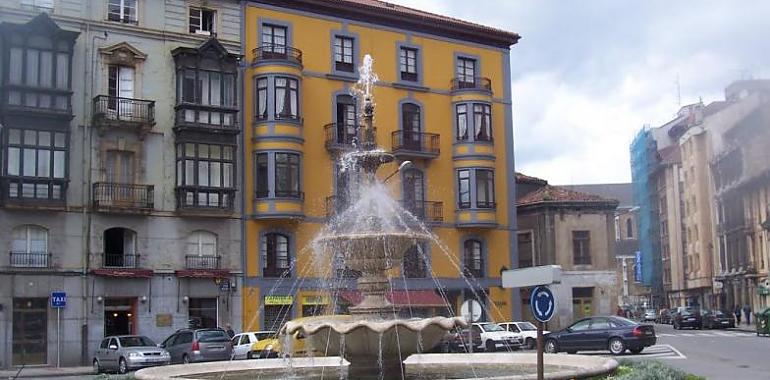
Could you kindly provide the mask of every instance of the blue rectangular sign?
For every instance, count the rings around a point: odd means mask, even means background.
[[[635,282],[642,282],[643,277],[642,270],[642,258],[641,251],[636,251],[635,254],[635,265],[634,263],[635,274],[634,276]]]
[[[52,292],[51,295],[51,307],[54,308],[64,308],[66,305],[67,298],[66,297],[66,292]]]

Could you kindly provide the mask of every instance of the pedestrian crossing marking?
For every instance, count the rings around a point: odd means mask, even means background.
[[[676,334],[666,333],[661,333],[655,334],[659,337],[752,337],[756,335],[754,334],[743,332],[701,332],[699,333],[680,333]]]

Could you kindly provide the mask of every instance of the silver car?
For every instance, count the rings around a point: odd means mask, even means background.
[[[123,374],[129,371],[146,367],[161,365],[166,365],[170,363],[170,354],[164,349],[158,348],[152,340],[143,336],[128,335],[126,336],[113,336],[104,338],[97,349],[93,359],[93,364],[94,370],[98,373],[105,371],[113,370]]]
[[[210,361],[225,360],[230,360],[232,353],[232,346],[229,335],[223,330],[218,328],[202,328],[200,329],[185,329],[179,330],[166,339],[160,346],[166,349],[170,353],[172,363],[184,363]]]

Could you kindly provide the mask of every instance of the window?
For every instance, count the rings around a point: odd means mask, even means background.
[[[8,91],[8,105],[61,110],[69,110],[69,96],[61,92],[47,93],[39,90],[69,90],[69,62],[70,58],[69,47],[64,43],[60,43],[55,50],[52,41],[41,37],[34,37],[29,40],[30,47],[14,46],[9,47],[9,69],[8,84],[12,85]]]
[[[532,232],[521,232],[517,234],[518,237],[517,242],[519,257],[519,263],[518,267],[521,268],[532,267],[534,264],[533,243]]]
[[[268,79],[263,77],[256,79],[256,118],[259,120],[266,120],[268,117]]]
[[[348,145],[352,144],[356,134],[358,120],[357,119],[357,103],[356,98],[348,95],[338,95],[336,98],[336,127],[335,132],[336,136],[335,143]]]
[[[235,146],[195,143],[179,143],[177,147],[177,185],[181,191],[178,197],[181,205],[204,207],[231,207],[233,200],[234,178],[235,174],[234,153]]]
[[[488,104],[477,104],[479,103],[473,105],[474,113],[474,137],[476,141],[492,141],[491,126],[491,106]]]
[[[275,119],[299,119],[298,102],[298,82],[296,79],[285,77],[275,77]]]
[[[5,174],[8,178],[7,197],[14,198],[60,200],[65,199],[65,192],[67,160],[67,134],[59,132],[15,129],[11,128],[6,131],[7,160],[5,166]]]
[[[476,206],[479,208],[495,208],[494,182],[494,171],[478,169],[475,171],[476,181]]]
[[[232,112],[221,112],[212,108],[237,108],[235,93],[235,74],[204,70],[184,69],[179,72],[178,99],[180,103],[196,104],[211,107],[207,109],[184,108],[181,116],[184,122],[226,126],[230,127],[234,125],[235,119]]]
[[[405,103],[401,105],[402,121],[402,145],[404,148],[418,151],[422,150],[421,117],[421,112],[420,108],[417,104],[409,103]]]
[[[579,331],[588,330],[590,326],[591,322],[590,318],[585,320],[579,321],[569,327],[570,331]]]
[[[137,7],[136,0],[108,0],[108,11],[107,20],[112,21],[136,24],[137,22]]]
[[[470,170],[466,169],[458,170],[458,208],[463,209],[471,207],[470,188]]]
[[[475,87],[476,60],[471,58],[459,57],[457,60],[457,82],[458,88],[471,88]]]
[[[457,130],[457,137],[458,141],[463,141],[468,140],[468,105],[464,104],[458,104],[456,107],[456,114],[457,122],[456,120]]]
[[[206,231],[195,231],[187,238],[187,254],[197,256],[216,256],[217,250],[217,236],[213,233]]]
[[[464,242],[464,271],[466,276],[472,276],[477,278],[484,277],[484,265],[482,253],[482,241],[471,239]]]
[[[286,27],[269,24],[262,24],[262,44],[263,54],[265,54],[265,58],[282,58],[286,53],[288,31]]]
[[[427,276],[428,269],[426,264],[428,260],[423,244],[415,244],[404,254],[403,263],[403,277],[408,278],[423,278]]]
[[[208,35],[215,33],[216,11],[202,8],[191,7],[189,13],[189,33]]]
[[[301,188],[300,155],[296,153],[272,152],[265,152],[255,154],[255,180],[256,198],[271,198],[275,197],[296,198],[301,199],[303,195]],[[274,175],[271,178],[269,169],[272,165]]]
[[[103,237],[104,250],[103,267],[132,268],[137,267],[138,261],[138,256],[136,251],[137,243],[137,237],[135,232],[129,229],[117,227],[105,230]]]
[[[418,50],[414,48],[401,47],[400,52],[400,56],[399,60],[400,68],[400,75],[402,80],[409,81],[418,81],[417,66],[417,60]]]
[[[632,221],[631,219],[627,219],[626,222],[626,228],[627,238],[629,239],[633,239],[633,228]]]
[[[48,231],[44,228],[38,226],[28,225],[14,227],[12,234],[11,250],[10,254],[12,267],[48,267]]]
[[[590,231],[572,231],[573,251],[573,264],[578,265],[591,265],[590,246]]]
[[[403,191],[403,200],[404,208],[411,212],[415,216],[419,218],[425,217],[425,205],[424,176],[423,172],[414,168],[404,170],[402,181]]]
[[[289,252],[289,240],[288,236],[278,233],[269,233],[264,235],[261,244],[261,252],[263,267],[263,277],[278,277],[291,276],[290,270],[291,262]]]
[[[217,298],[189,298],[188,318],[196,327],[203,328],[215,328],[218,326],[217,315]],[[189,338],[185,338],[185,341],[180,342],[181,339],[178,339],[177,343],[190,343],[192,339],[192,335],[190,332]]]
[[[22,0],[21,3],[23,6],[27,6],[35,8],[48,9],[50,9],[49,10],[54,8],[54,1],[52,0]]]
[[[354,72],[354,63],[353,59],[354,55],[354,39],[351,37],[335,36],[334,43],[334,58],[336,71]]]

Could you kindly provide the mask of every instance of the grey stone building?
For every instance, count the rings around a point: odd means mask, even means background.
[[[159,341],[190,322],[206,326],[232,325],[237,331],[241,323],[241,248],[240,198],[237,162],[242,124],[239,113],[240,7],[238,1],[128,0],[4,0],[0,2],[0,284],[0,367],[28,364],[71,365],[88,364],[96,344],[108,334],[142,334]],[[49,299],[53,291],[67,292],[67,303],[58,316]]]

